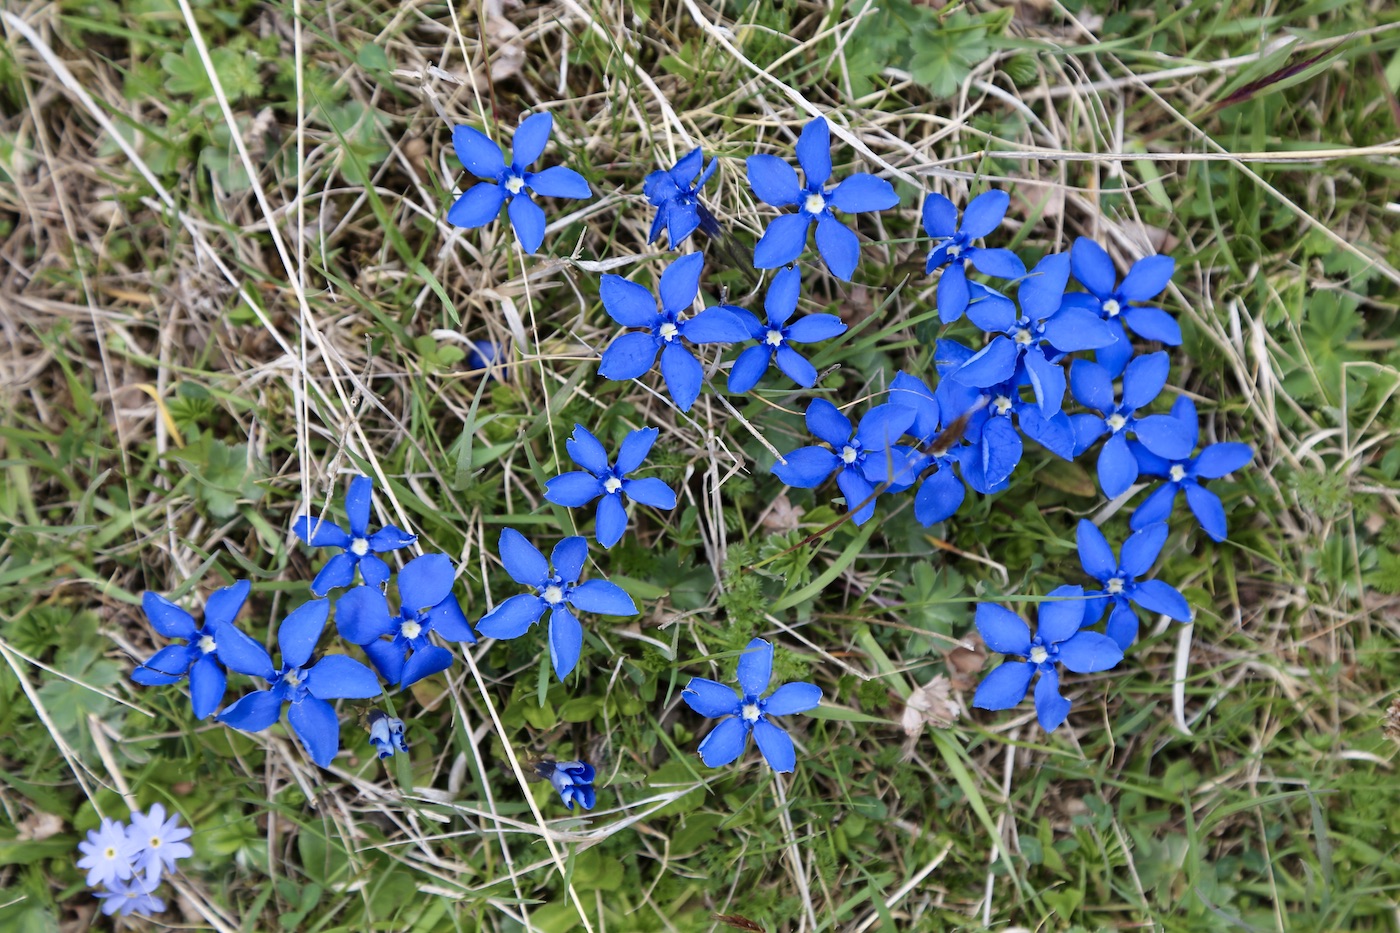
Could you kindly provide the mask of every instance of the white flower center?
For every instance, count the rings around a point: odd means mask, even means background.
[[[663,340],[669,343],[678,335],[678,326],[673,323],[667,322],[660,325],[659,332]]]
[[[401,626],[401,633],[405,639],[411,640],[417,638],[421,633],[422,627],[419,622],[412,620],[404,622]]]
[[[153,836],[149,838],[148,847],[154,849],[159,848],[162,843],[161,837]]]
[[[506,181],[505,186],[508,192],[513,195],[519,193],[522,189],[524,185],[523,178],[517,175],[513,175]]]
[[[1114,299],[1110,299],[1102,303],[1102,310],[1110,318],[1115,317],[1120,313],[1121,307],[1118,301]]]
[[[960,255],[962,251],[962,247],[956,244],[952,244],[947,247],[946,254],[949,259],[957,259]]]
[[[207,654],[215,652],[217,648],[216,640],[210,635],[204,635],[199,640],[197,644],[203,654]]]
[[[1116,595],[1122,593],[1124,588],[1124,580],[1120,577],[1114,577],[1107,581],[1105,587],[1107,593],[1111,595]]]
[[[560,586],[552,584],[545,589],[542,597],[549,606],[554,606],[562,602],[564,594],[563,590]]]
[[[618,492],[622,487],[622,481],[618,478],[614,476],[610,476],[604,481],[603,486],[606,493],[611,494]]]
[[[760,714],[758,705],[754,703],[744,704],[741,714],[745,722],[754,723],[758,721]]]
[[[1032,335],[1029,329],[1025,328],[1019,328],[1014,336],[1015,342],[1021,345],[1029,345],[1032,341]]]
[[[1113,413],[1105,419],[1107,426],[1115,433],[1121,430],[1126,424],[1126,420],[1120,413]]]
[[[848,445],[842,448],[841,457],[842,463],[849,465],[854,463],[858,455],[856,449]]]
[[[807,195],[804,204],[804,209],[807,213],[814,214],[819,214],[826,208],[826,200],[821,193],[811,193]]]
[[[1045,647],[1037,645],[1031,648],[1029,659],[1036,664],[1040,664],[1046,661],[1048,657],[1048,652]]]
[[[117,853],[115,847],[108,847],[104,852],[105,858],[109,860],[115,859]]]
[[[1012,406],[1012,402],[1010,398],[1004,395],[995,398],[993,405],[999,415],[1005,415]]]
[[[784,339],[781,331],[777,329],[769,329],[765,337],[765,343],[770,346],[775,347],[782,345]]]
[[[349,547],[349,551],[357,557],[364,557],[369,551],[369,543],[367,539],[363,538],[354,538]]]
[[[1174,464],[1170,467],[1169,474],[1170,479],[1174,482],[1181,482],[1185,477],[1185,468],[1179,464]]]
[[[297,686],[302,682],[302,678],[298,670],[291,670],[284,677],[284,682],[288,685],[293,687]]]

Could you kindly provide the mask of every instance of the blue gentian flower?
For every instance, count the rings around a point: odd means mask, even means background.
[[[835,218],[831,208],[851,213],[883,210],[897,205],[900,199],[889,182],[866,173],[852,174],[834,188],[826,186],[832,175],[830,132],[825,117],[817,117],[805,125],[796,144],[796,155],[805,175],[805,186],[799,183],[796,172],[789,163],[773,155],[752,155],[746,160],[749,185],[760,200],[775,207],[797,206],[797,213],[780,215],[770,223],[755,247],[754,266],[763,270],[793,263],[805,249],[809,228],[815,222],[817,250],[829,271],[839,279],[849,282],[861,256],[858,235]]]
[[[743,351],[733,365],[728,378],[728,391],[732,394],[745,394],[755,386],[775,359],[779,368],[798,385],[809,388],[815,384],[817,373],[811,363],[789,345],[793,343],[811,343],[835,337],[847,331],[846,325],[835,315],[823,313],[807,315],[789,324],[798,302],[802,273],[794,266],[777,272],[765,295],[766,324],[747,309],[737,309],[736,313],[746,325],[749,336],[760,343]]]
[[[546,224],[545,212],[530,198],[530,192],[547,197],[588,198],[592,193],[587,181],[578,172],[564,166],[555,166],[536,173],[527,170],[542,154],[552,130],[552,115],[546,112],[534,114],[522,121],[514,133],[512,160],[508,166],[500,146],[475,128],[465,125],[454,127],[453,140],[457,157],[469,172],[486,181],[471,187],[454,203],[447,215],[448,221],[457,226],[472,228],[484,225],[497,217],[503,203],[509,203],[509,218],[521,247],[526,253],[535,253],[542,243]]]
[[[307,666],[324,629],[330,606],[326,598],[307,602],[290,613],[278,627],[277,639],[282,659],[281,668],[275,668],[266,649],[252,641],[231,652],[229,645],[220,646],[223,659],[229,669],[268,681],[270,688],[247,694],[219,715],[218,720],[247,733],[264,731],[280,719],[284,705],[290,704],[287,717],[293,731],[316,765],[327,768],[339,749],[339,725],[335,708],[327,701],[339,698],[367,699],[381,694],[379,679],[367,666],[345,655],[327,655],[314,665]]]
[[[950,375],[951,379],[980,389],[1006,383],[1029,383],[1042,412],[1047,419],[1060,412],[1067,382],[1061,361],[1065,353],[1104,346],[1116,339],[1107,324],[1085,308],[1061,307],[1070,269],[1069,257],[1063,254],[1047,255],[1018,287],[1019,317],[1001,301],[973,301],[965,311],[970,321],[995,337]]]
[[[649,202],[658,209],[647,243],[655,243],[663,229],[667,231],[669,248],[674,250],[699,227],[711,238],[719,236],[721,230],[717,220],[698,198],[698,192],[712,176],[717,167],[717,160],[712,158],[708,166],[703,166],[703,154],[699,146],[685,155],[670,170],[657,170],[648,174],[644,181],[644,192]]]
[[[1140,469],[1128,443],[1128,435],[1133,434],[1150,451],[1169,460],[1188,457],[1195,444],[1195,436],[1178,420],[1168,415],[1137,416],[1136,412],[1150,404],[1165,387],[1170,364],[1165,350],[1131,359],[1123,371],[1121,402],[1114,403],[1113,377],[1105,366],[1087,360],[1075,360],[1070,366],[1070,388],[1074,398],[1098,414],[1083,413],[1072,416],[1075,436],[1075,454],[1083,452],[1105,434],[1110,434],[1099,456],[1097,469],[1100,484],[1105,495],[1112,499],[1122,494],[1136,481]]]
[[[404,688],[451,666],[455,657],[450,650],[432,643],[429,637],[433,632],[450,641],[475,643],[476,639],[456,597],[452,595],[454,572],[450,559],[441,554],[426,554],[411,561],[398,573],[397,582],[401,610],[394,616],[383,592],[373,587],[356,587],[341,597],[336,606],[336,627],[345,640],[361,646],[386,681]]]
[[[562,474],[546,481],[545,500],[570,508],[583,506],[602,496],[596,513],[595,536],[601,547],[610,548],[620,540],[626,532],[629,516],[622,502],[623,497],[660,509],[674,509],[677,503],[676,493],[658,478],[628,478],[628,474],[638,469],[647,457],[659,433],[657,428],[645,428],[631,432],[622,442],[615,467],[610,464],[606,450],[596,437],[577,423],[572,436],[565,445],[571,459],[585,469]]]
[[[1009,657],[982,680],[974,694],[973,707],[999,711],[1020,705],[1037,671],[1040,675],[1035,692],[1035,705],[1040,726],[1048,733],[1057,728],[1067,716],[1072,702],[1060,695],[1058,664],[1076,673],[1091,673],[1109,670],[1122,660],[1123,650],[1108,636],[1080,629],[1086,610],[1082,586],[1064,586],[1054,589],[1039,607],[1037,633],[1033,639],[1026,623],[1010,611],[991,603],[978,604],[975,623],[987,647]],[[1015,656],[1026,660],[1010,660]]]
[[[720,767],[735,761],[744,751],[751,733],[765,759],[775,772],[790,773],[795,769],[796,758],[792,739],[770,717],[806,712],[818,706],[823,692],[815,684],[800,682],[784,684],[763,700],[771,678],[773,646],[764,639],[754,638],[747,645],[738,662],[737,678],[742,694],[737,696],[730,686],[704,678],[691,678],[681,697],[691,709],[703,716],[721,720],[700,744],[698,750],[703,762],[709,767]]]
[[[129,836],[124,824],[105,816],[98,829],[88,831],[86,841],[79,841],[78,848],[83,857],[76,863],[76,867],[87,870],[86,882],[88,886],[111,885],[131,878],[136,871],[135,863],[143,845]]]
[[[926,275],[943,266],[947,266],[938,283],[936,297],[940,320],[945,324],[958,320],[967,308],[971,295],[965,267],[969,262],[981,273],[1005,279],[1018,279],[1026,274],[1024,263],[1009,249],[976,247],[972,241],[988,236],[1001,224],[1009,203],[1009,194],[999,190],[989,190],[969,201],[959,225],[956,204],[942,195],[933,192],[924,200],[922,220],[925,231],[936,241],[926,263]]]
[[[1241,468],[1251,462],[1254,453],[1248,445],[1240,443],[1218,443],[1207,446],[1194,456],[1171,460],[1159,456],[1139,443],[1133,443],[1131,448],[1143,473],[1165,478],[1165,482],[1153,490],[1135,510],[1130,520],[1130,527],[1135,531],[1168,519],[1173,511],[1177,493],[1184,491],[1189,506],[1204,531],[1217,543],[1226,540],[1228,532],[1224,508],[1219,496],[1204,486],[1201,481],[1218,478]],[[1193,439],[1200,435],[1195,403],[1181,395],[1173,405],[1172,416],[1184,425]]]
[[[1150,612],[1164,614],[1180,622],[1190,622],[1192,617],[1190,605],[1177,589],[1162,581],[1139,579],[1149,571],[1159,555],[1168,535],[1166,522],[1151,524],[1129,536],[1122,546],[1121,559],[1116,558],[1106,538],[1092,520],[1080,520],[1077,534],[1078,552],[1084,572],[1102,585],[1102,592],[1086,592],[1089,604],[1085,625],[1094,624],[1103,610],[1094,611],[1096,596],[1106,596],[1109,610],[1106,632],[1125,652],[1137,638],[1139,620],[1132,606],[1136,605]]]
[[[188,675],[190,683],[190,696],[194,715],[201,720],[213,714],[226,694],[226,674],[221,664],[223,649],[229,646],[243,650],[256,643],[233,625],[233,620],[245,603],[250,587],[249,581],[240,581],[216,591],[206,601],[203,627],[198,626],[191,615],[170,601],[152,592],[143,593],[143,609],[153,627],[165,637],[186,639],[186,645],[168,645],[132,672],[132,679],[143,685],[150,686],[174,684]]]
[[[550,614],[548,638],[552,665],[561,682],[574,669],[581,654],[583,631],[574,611],[588,612],[612,616],[632,616],[639,613],[632,598],[616,584],[598,578],[578,583],[587,556],[587,539],[577,536],[564,538],[556,545],[549,560],[517,531],[507,527],[500,535],[499,553],[507,573],[519,584],[535,588],[536,592],[516,595],[504,601],[476,624],[478,634],[497,639],[510,639],[522,635],[549,610]]]
[[[157,879],[165,872],[175,872],[178,859],[193,857],[193,849],[184,840],[192,836],[192,830],[181,825],[178,812],[167,819],[163,804],[156,803],[151,806],[149,813],[133,812],[130,817],[130,825],[126,831],[128,840],[138,847],[133,859],[133,869],[148,878]]]
[[[650,291],[617,275],[603,275],[600,290],[604,307],[613,320],[626,327],[646,328],[645,332],[627,332],[615,339],[603,353],[598,373],[606,379],[625,380],[637,378],[651,369],[660,350],[662,376],[675,403],[682,412],[688,412],[699,394],[703,378],[702,366],[683,341],[698,344],[741,342],[749,338],[744,324],[726,306],[714,306],[684,320],[680,317],[695,301],[704,258],[702,253],[690,253],[675,260],[661,275],[659,283],[661,311]]]
[[[409,750],[405,737],[405,725],[402,720],[391,716],[378,709],[373,709],[368,713],[369,741],[376,748],[379,760],[394,755],[397,750],[407,754]]]
[[[292,528],[300,539],[314,547],[342,548],[342,553],[334,555],[313,580],[311,587],[314,596],[323,596],[332,589],[349,586],[353,582],[357,566],[366,584],[381,587],[390,577],[390,568],[377,554],[396,550],[412,544],[418,537],[389,524],[372,534],[368,530],[374,480],[361,474],[353,479],[345,499],[349,531],[326,519],[314,520],[307,516],[298,516]]]
[[[166,905],[164,901],[152,893],[161,882],[158,876],[153,878],[137,875],[126,881],[109,883],[106,890],[95,892],[95,896],[102,901],[102,914],[109,916],[119,912],[123,917],[135,914],[144,916],[164,912]]]
[[[787,485],[800,488],[815,488],[836,471],[838,486],[856,525],[864,524],[874,513],[874,487],[871,472],[880,461],[899,456],[890,449],[914,422],[915,412],[906,406],[889,403],[874,407],[863,416],[857,429],[830,401],[816,398],[808,407],[805,418],[808,430],[832,447],[806,446],[788,453],[772,467],[772,472]],[[894,485],[906,488],[912,478]]]
[[[1122,372],[1132,354],[1132,345],[1125,334],[1124,323],[1143,338],[1172,346],[1182,344],[1181,328],[1174,318],[1158,307],[1133,305],[1129,302],[1146,302],[1154,299],[1166,288],[1174,271],[1174,259],[1161,255],[1148,256],[1135,262],[1126,277],[1118,285],[1115,266],[1106,251],[1096,241],[1080,236],[1071,247],[1073,277],[1088,290],[1088,294],[1072,293],[1066,295],[1066,304],[1091,310],[1107,321],[1117,340],[1096,350],[1096,358],[1115,378]]]
[[[595,776],[595,769],[591,764],[578,760],[568,761],[540,761],[535,766],[536,773],[541,777],[551,782],[560,795],[562,801],[571,811],[576,801],[584,810],[591,810],[596,802],[596,793],[593,783]]]

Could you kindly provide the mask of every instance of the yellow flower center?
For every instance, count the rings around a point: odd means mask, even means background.
[[[108,847],[104,852],[105,858],[109,860],[115,859],[117,853],[115,847]]]

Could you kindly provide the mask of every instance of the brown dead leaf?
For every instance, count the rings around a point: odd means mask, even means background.
[[[18,836],[18,841],[42,841],[63,832],[64,821],[58,816],[43,812],[34,812],[17,824]]]
[[[491,15],[485,20],[482,33],[488,47],[491,51],[490,68],[490,77],[493,82],[508,79],[521,73],[526,57],[524,45],[517,41],[521,30],[503,16]]]
[[[805,513],[805,509],[799,506],[794,506],[785,494],[779,494],[773,502],[772,507],[763,514],[760,524],[765,529],[776,534],[786,534],[799,528],[801,519]]]
[[[907,699],[901,723],[908,738],[914,739],[922,735],[926,726],[931,725],[938,729],[947,728],[960,717],[960,709],[951,694],[951,681],[943,675],[937,675],[926,684],[914,690]]]
[[[965,637],[962,644],[947,653],[946,661],[950,674],[950,683],[953,688],[960,690],[967,690],[975,688],[988,655],[980,636],[974,632]]]

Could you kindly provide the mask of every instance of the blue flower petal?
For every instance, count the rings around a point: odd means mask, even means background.
[[[377,640],[361,646],[375,667],[388,684],[398,684],[401,680],[405,662],[405,649],[389,640]]]
[[[1059,661],[1068,669],[1074,672],[1083,674],[1101,672],[1115,667],[1123,658],[1123,651],[1113,639],[1095,632],[1081,630],[1072,637],[1059,645]]]
[[[997,248],[993,249],[975,248],[968,251],[967,257],[980,273],[1004,279],[1018,279],[1026,274],[1024,263],[1009,249]]]
[[[1004,335],[998,335],[990,343],[975,354],[949,375],[952,380],[980,388],[991,387],[1010,380],[1016,371],[1020,353],[1016,343]]]
[[[818,373],[810,362],[788,345],[784,344],[778,347],[775,357],[779,369],[800,386],[810,388],[815,384]]]
[[[1135,420],[1133,428],[1138,439],[1149,452],[1167,460],[1175,461],[1188,458],[1196,443],[1196,438],[1183,423],[1167,415],[1151,415]]]
[[[1134,332],[1145,339],[1156,341],[1171,346],[1179,346],[1182,342],[1182,335],[1179,323],[1168,313],[1157,307],[1142,306],[1123,309],[1121,317]]]
[[[846,509],[852,513],[852,522],[859,526],[869,520],[874,515],[876,498],[874,486],[856,470],[842,468],[837,477],[837,484],[846,501]]]
[[[1114,328],[1087,309],[1066,306],[1044,323],[1044,336],[1055,349],[1066,352],[1101,348],[1118,341]]]
[[[307,516],[300,516],[294,522],[293,531],[303,541],[314,547],[348,547],[351,540],[350,535],[335,523],[324,519],[314,520]]]
[[[1165,477],[1169,475],[1172,462],[1153,453],[1137,440],[1130,442],[1130,448],[1138,462],[1140,473],[1153,476]]]
[[[347,587],[353,583],[358,560],[348,552],[342,552],[332,556],[317,574],[311,584],[311,592],[317,596],[321,596],[335,589]]]
[[[763,712],[770,716],[780,716],[806,712],[818,706],[822,698],[822,690],[814,684],[801,682],[796,682],[783,685],[773,692],[761,705]]]
[[[796,309],[800,295],[801,273],[795,266],[781,270],[775,274],[767,290],[764,300],[764,308],[770,326],[782,328]]]
[[[627,327],[651,327],[658,318],[656,302],[651,291],[618,275],[604,274],[601,281],[600,295],[606,311],[613,320]]]
[[[1184,483],[1187,502],[1206,534],[1219,543],[1227,539],[1228,534],[1226,518],[1222,503],[1217,494],[1196,483]]]
[[[663,481],[658,478],[650,477],[637,479],[628,479],[623,481],[622,493],[632,500],[652,507],[665,510],[674,509],[677,503],[676,493]]]
[[[205,627],[233,621],[241,610],[250,590],[250,581],[243,580],[214,591],[206,601],[204,615]]]
[[[148,619],[157,632],[168,638],[194,639],[198,634],[199,628],[190,614],[166,598],[150,591],[145,591],[142,597],[143,609]]]
[[[1165,386],[1169,374],[1170,362],[1166,351],[1159,351],[1134,358],[1126,366],[1123,375],[1122,401],[1125,408],[1134,411],[1145,407],[1158,397]]]
[[[837,455],[829,449],[815,446],[808,446],[792,451],[784,456],[786,463],[776,462],[770,471],[787,485],[798,488],[814,488],[826,480],[841,464]]]
[[[189,673],[191,666],[202,654],[197,647],[189,645],[169,645],[159,651],[143,664],[133,670],[131,676],[134,681],[145,686],[167,685],[176,683]]]
[[[1195,471],[1197,476],[1207,479],[1214,479],[1243,468],[1253,460],[1253,449],[1248,445],[1234,442],[1212,444],[1203,449],[1195,460]]]
[[[654,205],[661,206],[677,197],[683,188],[688,184],[688,180],[678,182],[670,171],[659,169],[646,175],[643,182],[643,191],[649,202]],[[665,212],[659,212],[659,216]]]
[[[1049,362],[1040,348],[1034,346],[1023,355],[1025,371],[1043,416],[1048,418],[1061,411],[1066,385],[1065,371],[1062,365]]]
[[[573,588],[568,598],[569,604],[579,611],[603,615],[624,617],[637,615],[639,611],[630,595],[618,585],[602,579],[591,579]]]
[[[1104,367],[1092,361],[1077,359],[1071,363],[1069,375],[1070,390],[1074,398],[1083,405],[1098,412],[1113,412],[1115,405],[1112,377]]]
[[[324,657],[307,672],[307,688],[311,695],[323,700],[341,698],[365,699],[376,697],[382,692],[378,676],[362,663],[345,655],[333,654]]]
[[[760,750],[769,765],[777,773],[791,773],[795,768],[796,761],[793,743],[789,735],[783,730],[764,718],[754,724],[753,733]]]
[[[417,611],[437,605],[450,595],[454,580],[454,572],[451,560],[445,554],[426,554],[412,560],[400,571],[397,580],[401,606],[405,610]]]
[[[755,247],[754,266],[758,269],[766,269],[786,265],[795,261],[806,247],[807,235],[811,220],[809,216],[799,213],[781,215],[770,222]]]
[[[394,525],[386,525],[368,538],[370,552],[377,553],[390,552],[413,544],[417,539],[417,535],[406,532]]]
[[[661,308],[666,312],[676,315],[688,310],[693,303],[697,294],[699,281],[704,262],[704,253],[694,252],[685,255],[675,260],[662,272],[658,286]]]
[[[394,627],[386,596],[375,587],[365,585],[353,588],[339,598],[336,603],[335,622],[337,630],[343,639],[353,644],[366,645],[390,633]]]
[[[641,376],[651,369],[656,359],[658,347],[656,342],[650,333],[631,332],[622,334],[612,342],[602,355],[598,372],[602,378],[614,380],[630,380]]]
[[[1071,265],[1074,278],[1100,300],[1106,300],[1114,294],[1117,275],[1113,261],[1106,251],[1095,241],[1086,237],[1078,237],[1071,248]]]
[[[583,639],[582,627],[577,618],[563,605],[554,607],[550,617],[548,638],[552,665],[559,680],[563,681],[575,667],[580,657]]]
[[[1136,531],[1155,523],[1167,521],[1174,508],[1176,496],[1180,489],[1180,484],[1167,482],[1157,487],[1136,508],[1130,520],[1130,528]]]
[[[1095,360],[1101,365],[1115,378],[1121,375],[1134,353],[1134,347],[1119,319],[1111,319],[1104,322],[1108,330],[1114,337],[1114,341],[1095,350]]]
[[[773,155],[752,155],[746,161],[748,182],[755,195],[763,202],[776,207],[786,207],[796,203],[801,192],[801,187],[795,170],[785,161]]]
[[[680,158],[667,173],[678,188],[685,188],[690,186],[690,182],[700,170],[703,162],[703,155],[701,147],[695,147]]]
[[[1053,731],[1061,725],[1069,713],[1072,703],[1059,694],[1059,673],[1052,668],[1042,669],[1035,691],[1035,705],[1040,726],[1048,733]]]
[[[795,147],[797,159],[803,170],[808,189],[824,186],[831,176],[832,165],[829,127],[824,117],[818,116],[804,126]]]
[[[1019,426],[1024,435],[1040,444],[1055,455],[1067,460],[1073,459],[1076,454],[1076,440],[1074,428],[1069,417],[1061,412],[1046,420],[1034,406],[1022,404],[1018,408]],[[1088,418],[1097,418],[1090,414]]]
[[[548,605],[537,594],[520,594],[511,597],[499,605],[476,624],[477,631],[480,635],[491,638],[501,640],[514,638],[524,634],[530,626],[539,621]]]
[[[619,495],[610,495],[603,496],[597,509],[595,521],[595,536],[598,543],[608,550],[623,538],[627,530],[629,517]]]
[[[539,172],[526,174],[525,185],[540,196],[577,199],[590,198],[592,191],[586,179],[578,172],[565,166],[554,166]]]
[[[281,714],[283,701],[269,690],[263,690],[245,695],[218,715],[218,721],[246,732],[258,732],[268,728],[277,721]]]
[[[764,344],[747,348],[742,352],[735,362],[729,373],[727,387],[729,394],[744,394],[750,391],[760,380],[766,372],[773,358],[772,348]]]
[[[244,674],[269,680],[274,677],[274,668],[271,659],[263,646],[252,639],[230,622],[223,622],[215,625],[214,630],[218,659],[228,669]]]
[[[1130,449],[1125,435],[1121,431],[1109,437],[1099,455],[1097,467],[1100,484],[1105,495],[1111,499],[1123,494],[1136,481],[1139,469],[1137,461]]]
[[[1009,205],[1009,196],[1007,192],[994,189],[979,195],[969,202],[964,210],[959,232],[971,240],[982,238],[994,232],[1001,223]]]
[[[1168,526],[1164,521],[1147,526],[1137,531],[1124,542],[1121,562],[1123,571],[1135,577],[1141,577],[1149,571],[1157,559],[1168,536]]]
[[[582,425],[576,423],[571,436],[566,442],[566,450],[572,460],[585,470],[598,477],[609,471],[609,458],[606,450],[600,441]]]
[[[571,471],[552,478],[546,482],[544,497],[549,502],[571,508],[584,506],[603,494],[602,484],[593,474],[582,471]]]
[[[473,643],[477,640],[457,598],[449,597],[422,615],[425,624],[446,640]]]
[[[708,718],[718,718],[730,715],[738,715],[741,709],[742,701],[729,686],[709,679],[695,677],[691,679],[681,694],[682,700],[695,712]]]
[[[700,394],[703,377],[703,371],[700,364],[688,349],[678,343],[671,343],[666,346],[661,355],[661,372],[668,390],[679,409],[683,412],[688,412]]]
[[[736,716],[720,721],[698,746],[698,752],[705,765],[712,768],[725,766],[737,759],[744,752],[749,732],[742,719]]]
[[[519,532],[512,528],[504,528],[499,539],[499,555],[507,572],[515,582],[525,586],[541,587],[546,585],[550,577],[549,566],[542,553]],[[400,585],[402,590],[402,579]]]
[[[288,714],[288,721],[293,731],[313,761],[322,768],[328,767],[339,750],[339,723],[334,708],[325,701],[311,696],[291,704]]]
[[[1138,583],[1131,597],[1133,602],[1151,612],[1164,614],[1179,622],[1187,623],[1193,620],[1189,603],[1177,589],[1160,580],[1146,580]]]
[[[541,246],[545,232],[546,218],[542,209],[526,194],[522,193],[511,200],[508,210],[510,220],[522,250],[529,254],[536,253]]]
[[[899,197],[889,181],[867,173],[856,173],[845,178],[831,193],[830,202],[836,209],[850,213],[884,210],[896,206],[899,202]]]
[[[202,720],[207,718],[215,712],[224,697],[227,683],[226,673],[217,661],[213,653],[203,655],[189,668],[190,690],[192,709],[196,719]]]
[[[283,662],[293,668],[301,668],[309,661],[324,628],[329,615],[330,601],[326,599],[316,599],[304,603],[289,613],[278,627],[277,638]]]
[[[824,213],[817,219],[816,230],[816,243],[819,253],[831,274],[844,281],[850,281],[860,259],[860,244],[856,234],[829,213]]]
[[[679,325],[680,333],[685,339],[697,344],[732,343],[744,342],[750,338],[749,328],[743,318],[733,313],[724,305],[708,307]]]
[[[737,679],[745,699],[760,697],[767,689],[771,678],[773,653],[772,645],[764,639],[754,638],[746,646],[738,661],[737,670]]]
[[[1174,272],[1175,260],[1168,256],[1155,255],[1143,258],[1134,263],[1119,289],[1120,294],[1129,301],[1149,301],[1156,297],[1167,287]]]
[[[1097,414],[1083,413],[1077,413],[1069,416],[1074,434],[1073,456],[1077,456],[1087,450],[1101,437],[1109,431],[1104,418]],[[1070,372],[1073,378],[1073,365]]]
[[[461,125],[453,128],[453,142],[457,157],[464,167],[475,176],[485,179],[496,179],[505,169],[504,157],[499,146],[488,137],[471,126]]]
[[[546,111],[532,115],[523,120],[516,129],[512,141],[512,165],[518,169],[525,169],[536,161],[543,152],[552,130],[552,115]]]
[[[1070,262],[1068,254],[1052,254],[1044,257],[1019,286],[1018,297],[1022,309],[1032,321],[1044,320],[1054,314],[1061,306],[1070,271]]]
[[[979,603],[975,615],[975,624],[985,643],[990,649],[998,653],[1011,656],[1028,656],[1031,649],[1031,637],[1029,627],[1019,616],[1001,606],[991,603]]]
[[[843,414],[830,402],[825,399],[815,399],[809,405],[805,414],[805,423],[812,434],[835,447],[843,445],[849,440],[853,432],[853,428],[848,418]]]
[[[405,689],[425,678],[450,668],[454,660],[454,654],[449,650],[440,646],[429,645],[414,651],[409,657],[402,668],[400,689]]]
[[[1025,661],[1009,660],[1004,662],[983,678],[976,689],[972,703],[973,707],[988,710],[1003,710],[1012,708],[1020,704],[1024,698],[1036,668],[1035,664]]]
[[[1020,436],[1007,418],[998,417],[989,420],[984,428],[980,446],[981,450],[981,467],[986,484],[993,486],[1000,484],[1008,478],[1019,463],[1023,454],[1023,446]]]
[[[793,322],[788,328],[788,340],[797,343],[813,343],[833,338],[846,332],[848,326],[836,315],[824,313],[808,314]]]
[[[659,434],[658,428],[648,427],[631,431],[624,439],[620,447],[617,462],[617,474],[624,476],[639,468],[650,452]]]
[[[963,503],[966,493],[964,485],[955,475],[951,467],[945,465],[925,480],[920,486],[915,498],[914,513],[917,521],[927,527],[947,519],[956,513]]]
[[[1112,577],[1118,569],[1118,562],[1107,539],[1093,522],[1087,519],[1081,519],[1077,527],[1077,548],[1082,567],[1086,574],[1102,583]]]
[[[930,237],[941,239],[954,236],[957,231],[958,214],[956,205],[949,198],[937,193],[930,193],[925,199],[922,209],[922,224],[925,231]]]
[[[1060,643],[1072,637],[1079,629],[1085,613],[1084,589],[1077,585],[1066,585],[1054,588],[1038,606],[1037,623],[1037,634],[1047,643]]]
[[[871,408],[862,418],[856,430],[856,437],[865,451],[872,452],[885,449],[897,442],[913,424],[915,411],[907,406],[890,402]]]
[[[1118,645],[1121,650],[1125,651],[1136,641],[1139,629],[1139,620],[1136,612],[1125,602],[1115,603],[1110,613],[1106,628],[1106,635]]]
[[[699,227],[701,222],[699,207],[696,203],[685,203],[673,202],[665,207],[666,224],[668,235],[668,245],[670,249],[676,249]]]
[[[452,225],[468,229],[482,226],[496,219],[505,200],[505,192],[499,184],[493,181],[484,181],[471,186],[450,207],[446,219]]]

